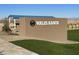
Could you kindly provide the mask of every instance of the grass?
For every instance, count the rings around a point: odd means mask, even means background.
[[[79,41],[79,30],[68,30],[68,35],[67,33],[68,37],[68,40]]]
[[[16,41],[12,41],[12,43],[22,47],[29,50],[33,51],[41,55],[79,55],[79,44],[63,44],[51,42],[39,40],[20,40]],[[68,30],[68,35],[67,33],[68,37],[68,40],[79,41],[79,30]]]
[[[37,53],[41,55],[79,55],[79,44],[63,44],[50,42],[46,41],[38,40],[20,40],[16,41],[12,41],[12,43],[22,47],[26,49],[30,50]]]

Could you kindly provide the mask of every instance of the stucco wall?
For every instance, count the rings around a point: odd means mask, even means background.
[[[21,24],[16,28],[19,30],[19,34],[22,36],[30,37],[34,37],[47,40],[60,40],[58,41],[62,40],[60,41],[67,40],[67,20],[63,18],[20,18],[19,23]],[[32,27],[30,24],[31,19],[32,20],[37,21],[58,21],[61,23],[57,25],[36,25]]]

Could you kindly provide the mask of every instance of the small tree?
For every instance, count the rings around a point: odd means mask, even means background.
[[[11,29],[9,27],[9,23],[7,19],[4,20],[4,25],[2,29],[2,31],[9,32],[11,32]]]

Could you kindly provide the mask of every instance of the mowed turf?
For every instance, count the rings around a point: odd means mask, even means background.
[[[46,41],[38,40],[20,40],[16,41],[12,41],[12,43],[22,47],[26,49],[30,50],[37,53],[41,55],[79,55],[79,44],[63,44],[50,42]]]
[[[68,40],[79,41],[79,30],[68,30],[68,35],[67,33],[68,37]]]

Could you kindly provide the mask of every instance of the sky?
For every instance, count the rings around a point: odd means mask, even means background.
[[[0,19],[3,18],[8,17],[10,15],[31,15],[34,16],[32,15],[37,16],[52,16],[60,18],[79,18],[79,4],[0,4]]]

